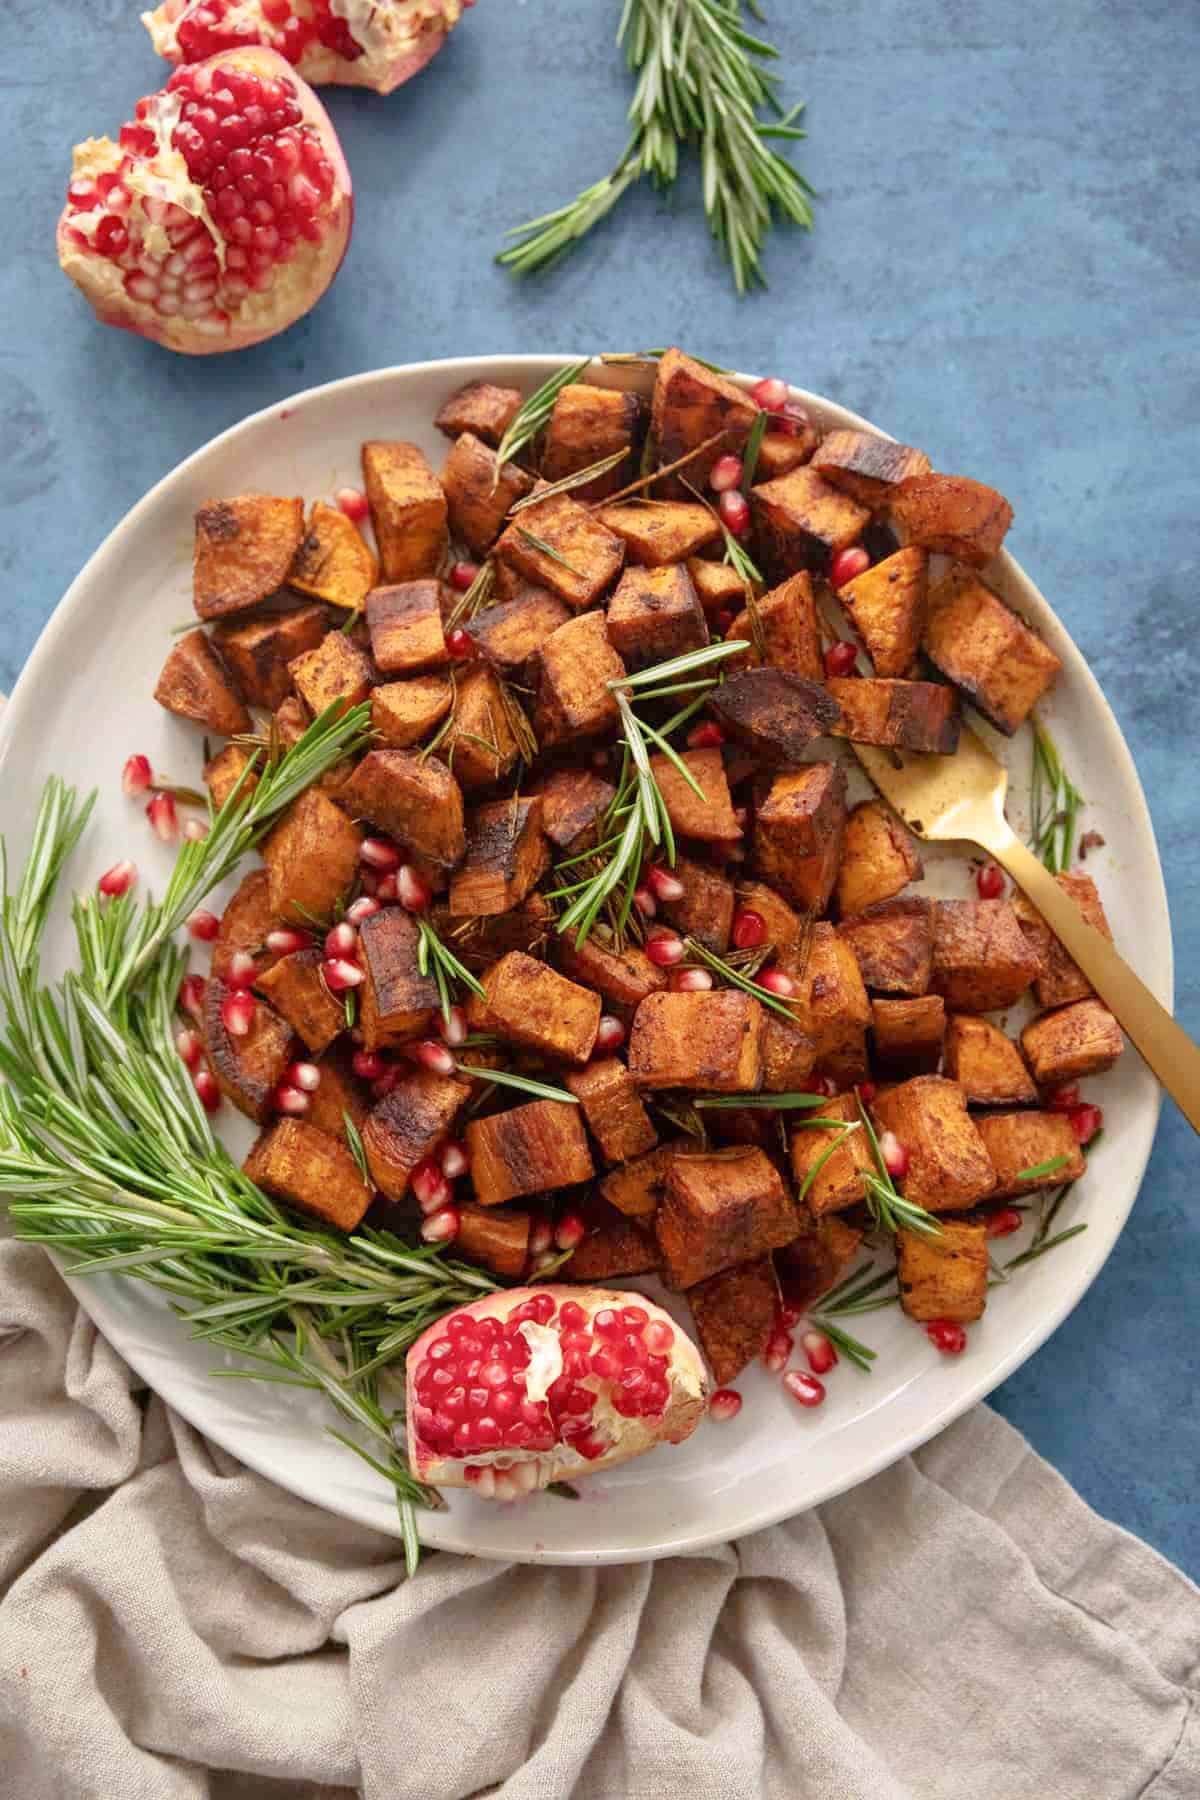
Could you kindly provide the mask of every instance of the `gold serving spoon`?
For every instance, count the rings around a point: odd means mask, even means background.
[[[1009,774],[976,734],[964,726],[956,754],[949,756],[895,752],[856,744],[852,746],[870,779],[918,837],[931,841],[966,841],[979,846],[1007,870],[1081,969],[1194,1129],[1200,1132],[1200,1050],[1100,932],[1090,925],[1047,869],[1017,837],[1004,816]]]

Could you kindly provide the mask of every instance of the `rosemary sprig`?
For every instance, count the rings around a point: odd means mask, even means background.
[[[576,567],[555,548],[543,539],[520,525],[516,529],[521,539],[532,549],[556,563],[578,578],[582,579],[582,572]],[[545,497],[538,495],[539,500]]]
[[[840,1147],[847,1137],[860,1129],[858,1121],[848,1122],[823,1118],[819,1120],[800,1120],[797,1128],[828,1128],[837,1133],[806,1173],[797,1193],[797,1203],[803,1203],[819,1174],[829,1160]]]
[[[346,1141],[360,1173],[364,1181],[373,1186],[373,1183],[361,1135],[349,1111],[343,1110],[342,1117]]]
[[[593,503],[593,507],[608,507],[640,494],[642,490],[676,473],[708,452],[727,436],[727,428],[722,428],[669,464],[648,469],[642,472],[637,479],[615,493]],[[540,495],[531,498],[546,498],[544,490]]]
[[[779,116],[778,77],[760,65],[778,57],[774,47],[745,28],[740,0],[625,0],[616,38],[637,81],[629,111],[630,137],[616,168],[570,202],[505,234],[519,240],[496,259],[519,275],[550,266],[609,213],[633,184],[644,177],[662,191],[676,182],[681,147],[694,147],[700,158],[703,202],[711,233],[729,263],[738,293],[765,281],[760,254],[777,218],[811,229],[813,189],[774,146],[772,140],[797,141],[806,135],[796,123],[802,105],[768,123],[759,116],[766,108]]]
[[[1036,1244],[1032,1244],[1027,1250],[1008,1261],[1004,1266],[1005,1270],[1010,1270],[1026,1265],[1087,1230],[1087,1222],[1083,1221]]]
[[[495,588],[496,576],[494,560],[489,554],[480,565],[476,575],[470,586],[455,603],[445,621],[445,632],[447,636],[464,624],[490,603]]]
[[[457,1072],[484,1082],[510,1088],[530,1095],[536,1098],[568,1104],[579,1105],[578,1098],[565,1090],[510,1071],[476,1067],[461,1063],[456,1063]]]
[[[518,455],[539,435],[549,421],[559,392],[565,387],[579,381],[593,359],[588,357],[560,369],[524,401],[503,435],[496,453],[496,483],[503,465]]]
[[[774,993],[701,944],[693,936],[685,939],[685,946],[689,957],[698,961],[727,983],[752,996],[792,1024],[797,1023],[798,1015],[794,1008],[794,1003]]]
[[[1074,855],[1077,821],[1085,803],[1084,798],[1068,777],[1055,742],[1044,726],[1034,717],[1032,721],[1033,744],[1030,799],[1031,817],[1030,847],[1051,872],[1057,874],[1068,870]]]
[[[529,507],[534,506],[554,497],[571,491],[610,472],[630,456],[629,449],[621,449],[581,469],[518,499],[509,510],[509,517],[514,518]],[[602,503],[608,504],[607,496]]]
[[[837,1285],[810,1312],[810,1320],[851,1363],[865,1373],[870,1373],[878,1352],[854,1337],[834,1320],[839,1316],[854,1316],[882,1309],[898,1303],[899,1291],[881,1295],[879,1291],[895,1280],[895,1266],[880,1273],[861,1269]]]
[[[486,993],[478,978],[449,950],[426,918],[421,918],[418,925],[419,933],[417,951],[418,971],[423,976],[433,975],[444,1020],[449,1023],[454,1000],[453,989],[455,983],[461,983],[479,998],[486,999]]]
[[[801,1092],[781,1093],[703,1096],[695,1097],[691,1104],[700,1109],[729,1109],[738,1110],[760,1108],[772,1110],[798,1110],[818,1111],[826,1101],[826,1096]]]
[[[861,1119],[866,1131],[876,1165],[876,1171],[864,1169],[861,1173],[868,1207],[874,1226],[891,1234],[905,1228],[931,1238],[943,1235],[941,1226],[929,1211],[899,1193],[887,1169],[877,1135],[866,1107],[856,1089],[856,1097]]]

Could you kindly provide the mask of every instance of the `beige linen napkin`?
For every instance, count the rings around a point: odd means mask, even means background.
[[[1195,1709],[1200,1643],[1200,1593],[1155,1553],[1094,1515],[1002,1419],[980,1407],[923,1450],[840,1500],[731,1546],[655,1564],[591,1570],[523,1567],[435,1555],[406,1583],[395,1541],[327,1515],[247,1472],[151,1397],[92,1326],[39,1249],[0,1239],[0,1796],[26,1800],[432,1800],[496,1793],[506,1800],[975,1800],[1195,1800],[1200,1794],[1200,1734]]]

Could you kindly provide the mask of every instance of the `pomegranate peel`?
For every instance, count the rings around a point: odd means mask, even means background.
[[[550,1285],[497,1292],[439,1319],[410,1348],[406,1361],[408,1456],[415,1476],[437,1487],[468,1487],[486,1496],[504,1499],[621,1464],[665,1442],[680,1443],[694,1431],[707,1409],[708,1381],[700,1353],[674,1320],[645,1296],[603,1288]]]

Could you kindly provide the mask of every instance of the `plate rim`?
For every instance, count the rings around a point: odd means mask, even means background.
[[[71,631],[82,592],[103,576],[105,564],[166,489],[186,478],[193,466],[238,436],[316,400],[372,386],[391,377],[449,373],[461,383],[500,364],[546,377],[557,367],[579,360],[581,353],[498,352],[394,364],[317,384],[269,402],[205,441],[161,476],[110,529],[57,602],[22,666],[7,703],[0,707],[0,780],[7,766],[28,704],[63,635]],[[1156,1084],[1147,1115],[1146,1151],[1129,1183],[1129,1194],[1108,1246],[1091,1256],[1072,1287],[1011,1343],[1002,1356],[923,1421],[856,1462],[853,1472],[830,1476],[798,1505],[774,1502],[747,1511],[735,1534],[740,1537],[764,1529],[851,1490],[923,1445],[991,1393],[1038,1350],[1086,1296],[1116,1246],[1144,1180],[1161,1116],[1163,1092]],[[494,1560],[565,1566],[591,1566],[639,1562],[704,1550],[731,1540],[728,1529],[677,1532],[623,1551],[481,1545],[453,1526],[453,1512],[419,1512],[418,1532],[424,1545]],[[1169,902],[1153,818],[1133,755],[1098,679],[1052,604],[1006,548],[995,562],[1043,605],[1078,657],[1089,709],[1105,739],[1105,750],[1124,762],[1148,834],[1153,866],[1143,870],[1161,901],[1165,931],[1163,979],[1155,991],[1170,1010],[1174,1001],[1174,944]],[[331,1501],[327,1492],[292,1472],[284,1479],[265,1453],[258,1458],[241,1442],[230,1452],[254,1472],[329,1512],[384,1530],[377,1519]],[[153,1382],[142,1366],[141,1346],[114,1345],[140,1378],[196,1429],[223,1448],[221,1432],[165,1391],[157,1364]],[[791,385],[788,392],[798,403],[838,414],[848,425],[887,437],[880,427],[837,401]],[[97,1289],[85,1279],[70,1277],[54,1258],[82,1308],[104,1330],[88,1302]],[[758,377],[730,371],[729,378],[747,389]]]

